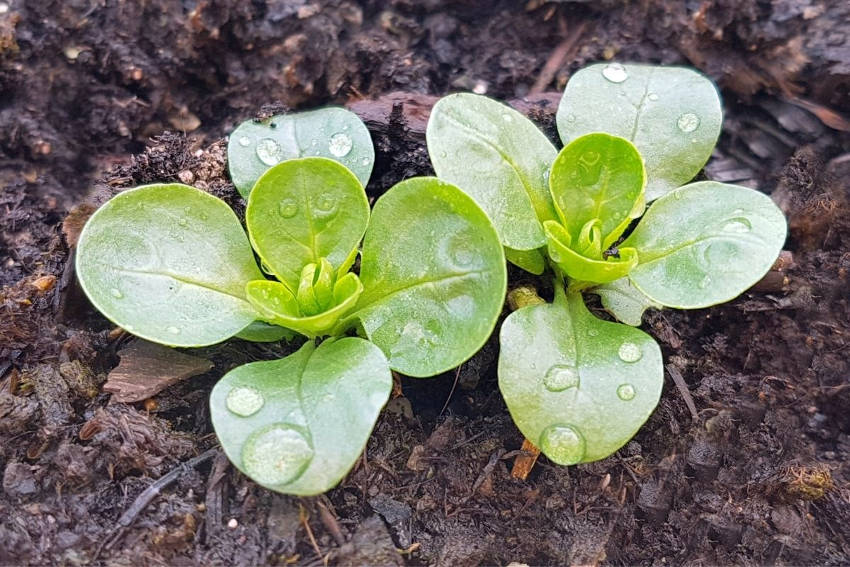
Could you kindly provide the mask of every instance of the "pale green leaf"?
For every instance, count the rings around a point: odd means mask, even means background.
[[[566,275],[575,280],[587,282],[604,283],[613,281],[623,277],[638,264],[638,252],[633,248],[619,246],[618,256],[610,256],[606,258],[590,258],[581,254],[573,249],[571,245],[571,237],[564,227],[555,221],[547,221],[544,225],[547,237],[548,245],[547,250],[550,257]]]
[[[262,321],[255,321],[235,335],[236,338],[254,342],[266,342],[291,341],[298,334],[290,329],[266,323]]]
[[[210,398],[211,417],[218,439],[231,462],[256,482],[278,492],[301,495],[315,495],[333,488],[353,466],[365,447],[380,411],[388,399],[392,384],[391,372],[380,349],[360,338],[349,337],[325,342],[317,347],[310,341],[294,354],[279,360],[249,363],[230,371],[214,387]]]
[[[757,191],[739,186],[708,181],[690,184],[674,191],[655,202],[649,209],[632,234],[622,243],[621,247],[635,247],[639,252],[639,263],[629,274],[632,283],[649,298],[662,305],[684,309],[703,308],[733,299],[760,280],[775,261],[784,243],[786,235],[786,222],[783,214],[769,197]]]
[[[580,136],[594,132],[604,132],[625,138],[633,142],[645,160],[647,175],[646,200],[651,201],[689,181],[700,171],[710,156],[721,131],[722,113],[719,95],[714,84],[702,74],[687,68],[632,64],[607,63],[588,66],[573,74],[568,83],[558,109],[556,119],[560,136],[565,145]]]
[[[245,297],[244,288],[248,281],[262,277],[256,264],[247,238],[235,214],[226,203],[200,190],[181,184],[158,184],[139,187],[118,194],[94,213],[81,232],[76,255],[76,270],[81,286],[95,307],[116,324],[144,339],[173,346],[202,346],[217,343],[239,333],[255,319],[257,315]]]
[[[440,179],[455,184],[473,198],[492,220],[504,245],[517,250],[530,250],[546,245],[541,222],[557,218],[546,183],[549,169],[557,153],[553,145],[535,125],[519,112],[487,97],[468,93],[460,93],[441,98],[432,109],[426,132],[428,150],[435,172]]]
[[[649,298],[633,285],[629,278],[625,277],[593,288],[589,291],[599,296],[605,309],[620,321],[631,326],[637,326],[641,325],[643,312],[649,308],[661,309],[663,306]]]
[[[516,250],[509,248],[505,248],[505,256],[507,261],[526,271],[536,275],[541,275],[544,271],[546,266],[544,254],[539,249],[529,250]]]
[[[304,157],[315,156],[325,157],[337,161],[345,166],[355,174],[363,186],[367,185],[374,163],[374,150],[370,134],[358,116],[343,108],[330,107],[312,111],[273,116],[261,121],[250,120],[242,123],[230,134],[228,145],[228,164],[232,181],[243,197],[247,198],[257,180],[271,167],[282,161]]]
[[[421,377],[434,375],[459,365],[473,355],[487,340],[502,309],[506,290],[506,270],[504,254],[496,232],[488,218],[472,199],[457,188],[434,178],[413,178],[397,184],[376,202],[363,246],[360,275],[365,290],[358,303],[356,312],[368,337],[385,352],[393,369],[408,375]]]
[[[568,301],[560,291],[554,304],[535,305],[517,310],[505,320],[500,331],[499,386],[514,421],[524,436],[538,447],[555,463],[567,465],[603,459],[622,447],[637,431],[650,415],[658,402],[663,384],[663,369],[660,348],[650,336],[635,328],[598,319],[587,310],[579,293],[570,294]]]
[[[364,189],[355,176],[341,164],[325,158],[304,158],[284,162],[268,170],[256,184],[249,198],[246,213],[246,224],[255,249],[267,267],[294,292],[298,289],[302,270],[305,265],[319,262],[324,256],[335,268],[344,264],[356,249],[365,231],[369,216],[369,205]]]

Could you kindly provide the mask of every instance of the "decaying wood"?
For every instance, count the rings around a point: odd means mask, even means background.
[[[533,468],[540,454],[540,450],[532,443],[528,439],[524,439],[522,447],[522,453],[517,456],[512,467],[511,476],[520,479],[525,480]]]
[[[120,364],[109,373],[108,379],[102,388],[106,392],[113,393],[116,401],[127,403],[145,400],[181,380],[209,371],[214,366],[210,361],[197,357],[184,354],[170,348],[143,340],[138,340],[119,352]]]

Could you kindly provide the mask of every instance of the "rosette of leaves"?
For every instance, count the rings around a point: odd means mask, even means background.
[[[734,299],[768,272],[787,236],[784,216],[767,196],[750,188],[708,181],[689,183],[709,157],[720,130],[721,114],[718,94],[711,81],[689,69],[632,65],[594,65],[575,74],[568,83],[556,121],[565,146],[559,153],[534,124],[513,109],[480,95],[460,94],[444,97],[434,106],[427,129],[428,149],[437,175],[463,189],[487,211],[500,234],[508,260],[535,274],[548,273],[555,285],[554,303],[523,306],[505,319],[500,332],[499,385],[512,416],[522,433],[554,462],[567,465],[605,458],[627,442],[647,419],[658,402],[663,383],[663,367],[659,346],[650,336],[637,328],[647,307],[702,308]],[[622,323],[601,320],[588,312],[582,293],[599,294],[606,309]]]
[[[349,169],[331,159],[312,157],[285,161],[266,170],[252,187],[246,211],[247,236],[234,212],[222,201],[198,189],[178,184],[147,185],[120,193],[94,213],[82,232],[77,249],[77,277],[90,300],[104,315],[131,333],[158,343],[184,347],[210,345],[234,337],[268,341],[298,334],[309,338],[296,352],[282,359],[249,363],[229,371],[214,388],[210,400],[213,425],[226,454],[238,468],[261,485],[283,493],[316,494],[335,486],[356,461],[392,388],[391,370],[418,377],[432,376],[456,366],[474,354],[490,336],[505,299],[506,275],[504,256],[497,234],[486,214],[462,190],[434,178],[413,178],[397,184],[378,199],[371,213],[362,183]],[[350,271],[363,241],[359,274]]]

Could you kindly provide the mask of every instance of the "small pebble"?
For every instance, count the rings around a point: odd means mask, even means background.
[[[238,522],[236,518],[231,518],[228,522],[227,527],[232,530],[232,529],[236,529],[238,526]]]

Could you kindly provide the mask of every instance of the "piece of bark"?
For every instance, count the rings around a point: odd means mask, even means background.
[[[109,373],[108,379],[103,388],[105,392],[113,393],[116,401],[127,403],[141,401],[155,395],[176,382],[209,371],[214,365],[208,360],[184,354],[170,348],[143,340],[138,340],[119,352],[120,364]]]
[[[516,457],[511,472],[511,476],[518,479],[525,480],[533,468],[540,454],[540,450],[532,443],[528,439],[524,439],[522,447],[522,453]]]

